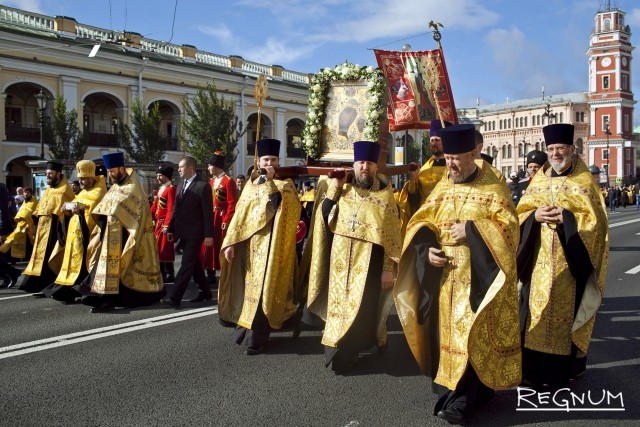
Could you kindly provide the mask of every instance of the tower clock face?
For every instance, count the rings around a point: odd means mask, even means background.
[[[622,61],[621,59],[622,65],[626,67],[627,65],[627,59],[626,57],[622,57]]]
[[[604,57],[601,61],[602,66],[607,67],[611,64],[611,58],[609,57]]]

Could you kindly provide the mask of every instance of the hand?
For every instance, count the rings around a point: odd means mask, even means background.
[[[213,237],[206,237],[204,240],[204,246],[207,247],[213,247]]]
[[[235,255],[235,251],[234,246],[229,246],[224,250],[224,254],[225,258],[228,262],[231,262],[233,259]]]
[[[466,221],[465,222],[459,223],[455,223],[451,228],[451,236],[454,240],[458,244],[462,243],[466,241],[466,233],[465,229]]]
[[[444,254],[443,250],[432,247],[429,250],[428,259],[430,264],[435,267],[443,267],[448,263],[448,258]]]
[[[333,171],[336,177],[332,178],[334,183],[336,184],[338,188],[342,188],[342,186],[346,183],[347,177],[346,170],[343,168],[337,168]]]
[[[391,271],[383,271],[381,275],[381,286],[382,290],[387,290],[393,288],[394,283],[393,274]]]
[[[417,182],[418,180],[418,178],[420,170],[419,167],[414,168],[416,169],[410,168],[408,173],[410,181]],[[410,165],[415,164],[413,163],[409,165],[412,166]]]
[[[271,166],[267,166],[265,169],[267,170],[266,179],[266,180],[270,180],[274,177],[275,173],[275,169]]]
[[[563,208],[551,206],[542,206],[535,211],[534,215],[537,222],[551,224],[559,224],[563,222],[562,217]]]
[[[71,210],[73,214],[78,214],[80,213],[80,209],[78,205],[77,205]]]

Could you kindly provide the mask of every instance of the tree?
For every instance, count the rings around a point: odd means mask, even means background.
[[[182,102],[184,113],[184,118],[179,129],[178,136],[184,151],[194,157],[199,164],[206,164],[214,151],[222,151],[225,155],[225,170],[229,170],[236,160],[238,153],[237,149],[238,141],[244,132],[242,128],[242,123],[238,118],[232,101],[226,101],[217,95],[215,83],[210,81],[205,88],[199,87],[191,103],[185,98]]]
[[[422,155],[422,160],[424,164],[432,155],[430,144],[430,133],[428,132],[422,132],[422,145],[421,149]]]
[[[161,117],[158,103],[154,103],[147,112],[141,101],[137,98],[133,100],[131,107],[131,115],[132,129],[124,122],[119,128],[120,144],[132,160],[138,163],[156,164],[160,162],[166,150],[166,143],[162,138],[160,126],[161,122]]]
[[[66,101],[62,96],[56,95],[54,102],[54,106],[51,118],[43,124],[43,141],[48,145],[51,158],[61,160],[77,161],[83,159],[87,149],[88,143],[87,139],[80,131],[77,124],[77,120],[78,114],[76,109],[67,112]]]

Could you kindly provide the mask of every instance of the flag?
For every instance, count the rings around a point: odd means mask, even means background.
[[[424,51],[392,51],[374,50],[379,67],[387,80],[387,114],[389,121],[389,132],[411,129],[429,129],[431,120],[440,119],[456,124],[458,123],[453,97],[443,54],[441,49]]]

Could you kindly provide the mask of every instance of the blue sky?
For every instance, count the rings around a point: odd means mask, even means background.
[[[346,60],[362,65],[377,65],[371,48],[398,50],[407,42],[415,50],[436,48],[426,23],[432,20],[443,23],[442,42],[457,107],[473,107],[479,97],[481,105],[540,96],[542,84],[547,95],[587,90],[588,74],[586,52],[595,14],[605,1],[597,0],[276,0],[24,0],[2,2],[6,5],[49,15],[69,15],[84,24],[110,29],[133,31],[153,39],[180,44],[191,44],[202,50],[225,55],[239,55],[248,60],[269,64],[277,64],[291,70],[314,73],[326,66],[334,66]],[[640,3],[636,0],[611,0],[611,5],[616,5],[627,13],[625,23],[631,26],[633,43],[640,47]],[[640,95],[640,79],[631,79],[636,100]],[[640,63],[636,55],[633,61],[633,75],[639,75]],[[635,109],[635,126],[640,125],[640,108]]]

